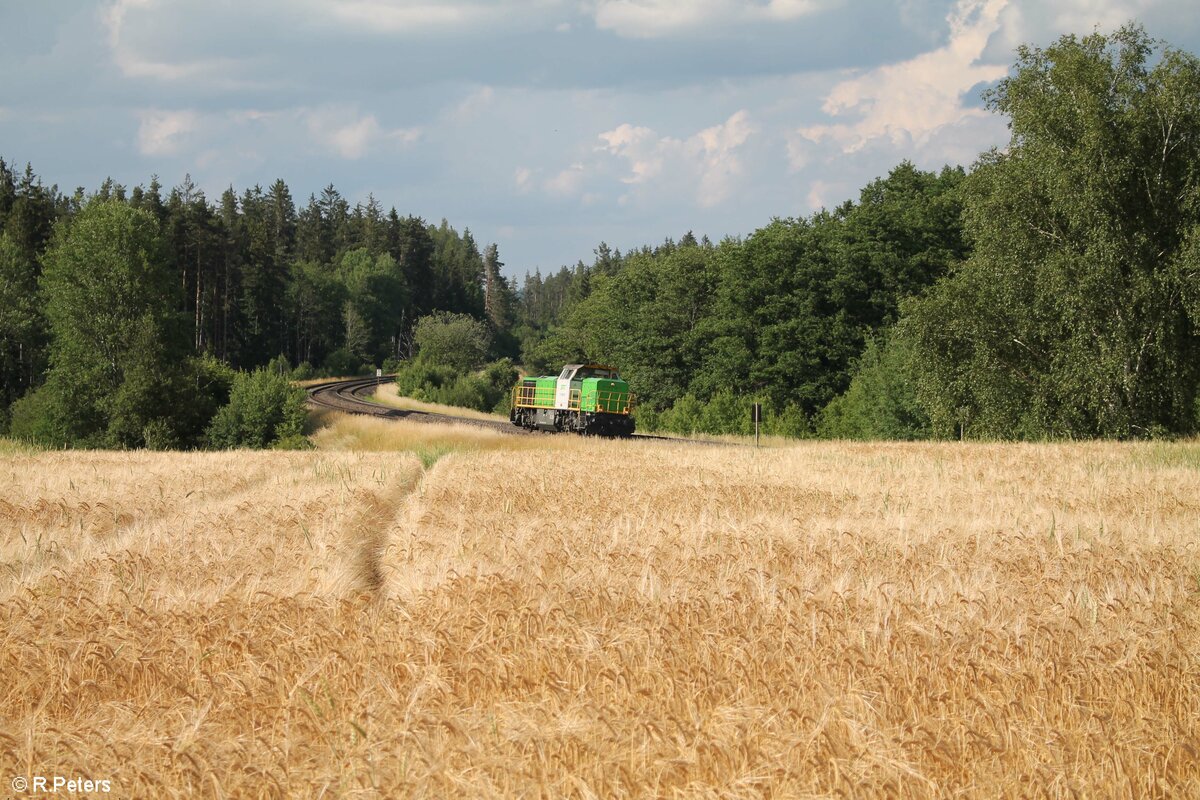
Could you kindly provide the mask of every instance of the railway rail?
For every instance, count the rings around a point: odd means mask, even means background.
[[[505,434],[518,436],[545,435],[540,432],[520,428],[502,420],[490,421],[425,411],[395,408],[364,399],[375,392],[382,382],[391,382],[392,376],[381,378],[374,377],[324,381],[306,386],[309,404],[316,408],[322,408],[341,412],[397,420],[402,419],[424,423],[443,424],[464,424],[498,431]],[[730,443],[678,438],[634,433],[631,438],[642,440],[654,440],[695,444],[726,445]]]

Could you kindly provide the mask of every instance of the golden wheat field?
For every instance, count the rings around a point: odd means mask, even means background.
[[[61,776],[112,781],[111,797],[1045,797],[1200,796],[1200,451],[1196,444],[981,445],[807,443],[768,449],[507,436],[483,430],[328,417],[313,451],[161,454],[31,452],[9,447],[0,457],[0,794],[14,777]]]

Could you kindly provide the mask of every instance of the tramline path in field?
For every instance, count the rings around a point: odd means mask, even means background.
[[[539,435],[538,431],[515,426],[507,422],[483,420],[425,411],[395,408],[364,399],[376,391],[382,382],[391,382],[392,376],[380,378],[373,377],[327,381],[306,386],[310,406],[348,413],[398,420],[402,419],[424,423],[443,424],[465,424],[494,430],[510,435]],[[683,442],[697,444],[728,444],[726,443],[633,433],[632,439]]]

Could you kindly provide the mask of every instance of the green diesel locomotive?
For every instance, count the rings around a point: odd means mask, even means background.
[[[634,421],[631,415],[635,400],[627,382],[621,379],[615,367],[596,364],[571,364],[565,366],[559,376],[526,377],[513,388],[510,420],[513,424],[527,429],[549,431],[569,431],[587,435],[628,436],[634,432]]]

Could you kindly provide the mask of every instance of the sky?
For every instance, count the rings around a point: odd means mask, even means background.
[[[715,240],[749,234],[775,217],[801,217],[856,197],[864,185],[906,159],[925,169],[972,164],[980,152],[1007,143],[1006,120],[985,109],[980,92],[1008,75],[1018,44],[1047,45],[1063,34],[1110,31],[1133,19],[1174,47],[1200,54],[1200,25],[1191,3],[1174,0],[895,0],[443,0],[110,0],[103,2],[0,0],[0,155],[65,190],[96,189],[107,176],[131,188],[155,175],[168,187],[190,176],[214,201],[222,191],[286,181],[300,206],[331,182],[353,205],[373,195],[384,207],[469,229],[480,244],[495,242],[511,276],[591,260],[600,241],[624,250],[692,232]]]

